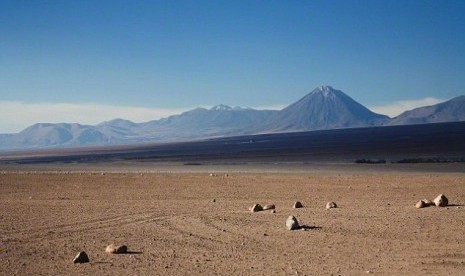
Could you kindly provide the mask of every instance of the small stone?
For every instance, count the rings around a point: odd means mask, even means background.
[[[437,196],[433,201],[435,205],[435,206],[442,207],[447,206],[448,204],[448,200],[446,196],[442,194],[441,194]]]
[[[87,256],[86,252],[82,251],[78,253],[73,260],[73,263],[88,263],[90,261],[88,255]]]
[[[419,209],[419,208],[423,208],[427,206],[426,205],[424,201],[422,200],[418,201],[415,205],[415,207]]]
[[[271,211],[272,214],[276,213],[276,210],[274,209],[272,210]]]
[[[431,200],[425,199],[421,200],[425,203],[426,207],[431,206],[435,205],[434,204]]]
[[[107,246],[105,250],[106,253],[112,253],[112,254],[116,252],[116,246],[113,244],[111,244]]]
[[[259,204],[257,204],[259,203],[255,204],[248,209],[252,212],[256,212],[263,211],[263,207]]]
[[[300,226],[297,220],[294,216],[289,216],[286,221],[286,226],[288,230],[296,230],[300,228]]]
[[[303,206],[301,202],[300,201],[296,201],[293,206],[293,208],[302,208]]]
[[[215,203],[216,201],[216,199],[212,199],[212,201],[210,202]]]
[[[117,246],[113,244],[111,244],[106,247],[105,252],[113,254],[122,254],[127,253],[127,246],[125,245]]]
[[[275,205],[273,204],[268,204],[264,206],[263,205],[263,210],[270,210],[275,209]]]
[[[337,204],[334,202],[328,202],[326,205],[326,209],[337,208]]]

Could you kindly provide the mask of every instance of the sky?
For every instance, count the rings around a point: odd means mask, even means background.
[[[169,1],[89,0],[72,1],[0,0],[0,133],[13,133],[39,122],[72,122],[92,124],[121,117],[139,122],[157,119],[198,107],[207,107],[222,104],[246,107],[279,109],[298,100],[320,85],[329,85],[342,91],[374,111],[392,116],[417,106],[433,104],[465,94],[465,1],[393,0],[256,1],[252,0]]]

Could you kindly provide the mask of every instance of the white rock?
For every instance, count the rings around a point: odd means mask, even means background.
[[[437,196],[433,201],[435,205],[439,207],[443,207],[448,205],[448,200],[446,196],[442,194],[441,194]]]
[[[120,254],[127,253],[127,246],[125,245],[115,246],[117,245],[111,244],[106,247],[105,252],[113,254]]]
[[[273,204],[268,204],[264,206],[263,205],[263,210],[270,210],[275,209],[275,205]]]
[[[296,230],[300,228],[300,226],[297,220],[294,216],[289,216],[286,221],[286,226],[288,230]]]
[[[326,209],[337,208],[337,204],[334,202],[328,202],[326,205]]]

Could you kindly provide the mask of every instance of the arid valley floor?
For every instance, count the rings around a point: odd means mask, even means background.
[[[284,171],[263,170],[253,171],[216,171],[212,177],[207,169],[197,171],[152,172],[97,170],[85,169],[76,171],[56,170],[24,170],[4,169],[0,175],[0,239],[0,275],[367,275],[419,275],[423,274],[446,275],[463,275],[465,271],[465,174],[460,172],[367,169],[368,165],[352,170],[343,169]],[[413,204],[424,198],[432,199],[442,192],[448,197],[450,206],[416,209]],[[292,215],[311,229],[290,231],[285,228],[286,218]],[[105,254],[105,247],[111,243],[127,245],[130,252],[126,254]],[[247,208],[255,203],[276,205],[276,214],[269,211],[252,213]],[[85,264],[72,264],[73,257],[80,251],[86,251],[91,261]],[[334,200],[340,208],[325,210],[325,203]],[[292,209],[293,204],[297,200],[303,202],[304,208]]]

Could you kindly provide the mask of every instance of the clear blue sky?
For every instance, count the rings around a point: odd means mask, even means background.
[[[355,1],[342,0],[308,1],[197,1],[102,1],[94,0],[62,1],[13,1],[0,0],[0,102],[45,103],[93,103],[97,104],[179,109],[220,104],[247,106],[270,106],[293,103],[319,85],[328,84],[345,92],[363,104],[369,106],[388,104],[396,101],[422,99],[428,97],[446,99],[465,94],[465,1],[409,1],[377,0]]]

